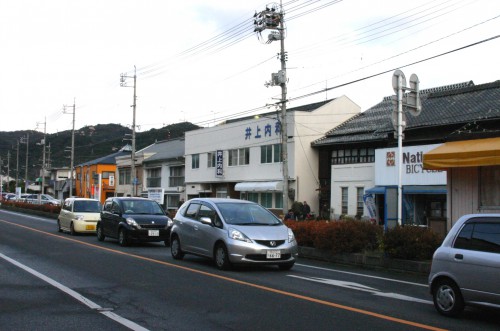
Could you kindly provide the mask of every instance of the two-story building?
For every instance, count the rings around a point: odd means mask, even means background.
[[[283,198],[282,141],[280,115],[277,111],[254,116],[249,116],[227,121],[213,127],[186,132],[185,138],[186,174],[186,198],[205,196],[240,198],[257,202],[279,214],[282,214]],[[318,158],[317,151],[311,147],[311,142],[325,134],[327,130],[345,121],[360,112],[360,107],[345,96],[334,99],[288,109],[286,114],[287,128],[287,156],[289,180],[288,207],[294,201],[307,201],[316,214],[319,208],[319,197]]]

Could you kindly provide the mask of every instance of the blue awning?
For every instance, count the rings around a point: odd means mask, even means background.
[[[447,194],[447,189],[445,185],[406,185],[408,186],[403,186],[403,194]]]
[[[385,194],[386,190],[386,187],[384,186],[376,186],[369,189],[365,190],[365,193],[370,194]]]

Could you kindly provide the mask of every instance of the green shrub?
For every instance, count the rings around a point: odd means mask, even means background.
[[[439,246],[444,238],[427,228],[412,226],[398,226],[387,231],[383,237],[383,242],[382,242],[384,251],[389,257],[410,260],[431,260],[434,252]]]

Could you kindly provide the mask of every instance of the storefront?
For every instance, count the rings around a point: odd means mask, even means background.
[[[423,168],[423,154],[440,145],[427,145],[403,147],[402,172],[402,224],[430,227],[437,232],[445,234],[446,228],[446,221],[447,207],[446,198],[447,194],[446,181],[446,172],[441,170],[427,170]],[[398,221],[398,178],[397,147],[392,148],[380,149],[375,150],[375,186],[365,190],[364,201],[372,217],[376,219],[378,223],[390,228],[396,226]]]

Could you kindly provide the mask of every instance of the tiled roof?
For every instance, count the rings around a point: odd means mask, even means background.
[[[500,81],[480,85],[476,85],[471,81],[463,83],[450,85],[420,91],[422,111],[418,117],[406,114],[406,126],[405,131],[421,128],[467,123],[477,120],[494,119],[500,119]],[[326,133],[325,136],[313,142],[311,146],[321,146],[335,144],[361,142],[367,142],[387,139],[389,133],[395,132],[391,119],[394,107],[391,96],[387,96],[379,103],[365,111],[355,116]]]
[[[167,160],[176,158],[180,158],[184,157],[184,153],[185,141],[184,139],[176,139],[174,140],[170,140],[166,141],[158,142],[148,148],[145,152],[148,153],[152,152],[156,152],[155,154],[148,158],[142,162],[145,163],[162,160]]]
[[[116,164],[116,157],[118,157],[131,154],[131,150],[127,150],[121,149],[121,150],[115,153],[96,159],[77,165],[77,167],[79,167],[98,164]]]

